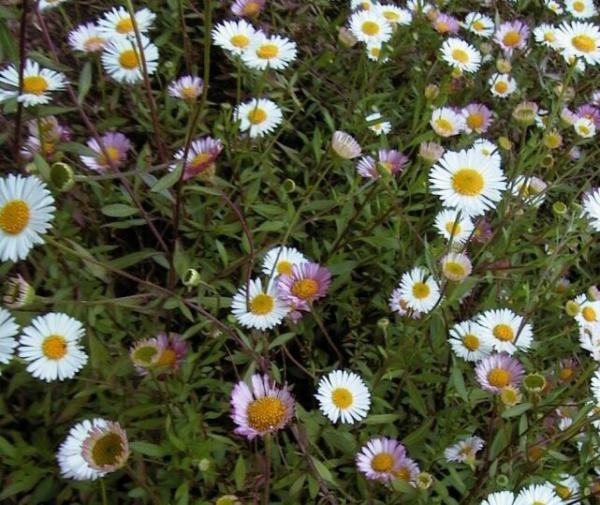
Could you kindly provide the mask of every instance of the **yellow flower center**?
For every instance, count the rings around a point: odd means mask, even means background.
[[[404,466],[395,472],[395,475],[398,479],[409,482],[411,478],[411,473],[409,468],[408,466]]]
[[[337,408],[344,410],[350,407],[353,403],[353,395],[347,388],[339,387],[333,390],[332,395],[332,401]]]
[[[465,446],[459,450],[459,455],[463,456],[465,458],[473,458],[474,456],[474,452],[473,448],[469,446]]]
[[[467,120],[467,124],[470,128],[474,130],[479,129],[484,126],[484,117],[482,113],[478,112],[473,112],[468,115]]]
[[[485,24],[480,20],[476,20],[478,21],[473,22],[472,27],[475,31],[481,31],[485,28]]]
[[[101,46],[105,41],[105,39],[101,37],[97,36],[93,36],[86,39],[86,40],[83,45],[85,49],[89,51],[94,50]]]
[[[394,463],[394,459],[391,454],[386,452],[382,452],[374,456],[371,462],[371,466],[374,471],[379,472],[388,472],[392,470]]]
[[[120,66],[128,70],[132,70],[138,67],[139,63],[138,55],[133,49],[129,49],[122,52],[119,57],[119,62]]]
[[[246,35],[240,34],[239,34],[232,36],[230,39],[230,43],[234,46],[238,48],[245,48],[249,45],[250,41],[250,40]]]
[[[127,34],[133,31],[134,29],[133,23],[131,17],[126,17],[128,18],[123,18],[118,21],[115,26],[117,32],[121,34]]]
[[[454,128],[453,129],[453,125],[451,122],[444,118],[439,118],[435,120],[435,124],[437,128],[441,133],[450,134],[453,132]]]
[[[463,337],[463,343],[466,348],[470,351],[475,351],[479,349],[480,345],[480,343],[479,338],[472,334],[468,334]]]
[[[263,44],[256,50],[256,54],[259,58],[264,59],[271,59],[277,57],[279,53],[279,47],[275,44]]]
[[[430,293],[430,288],[426,283],[422,282],[417,282],[413,285],[412,289],[412,293],[415,298],[419,299],[423,299],[427,297]]]
[[[452,51],[452,58],[462,64],[467,64],[470,60],[469,55],[466,51],[457,48]]]
[[[283,260],[279,261],[276,268],[277,268],[277,273],[280,274],[288,275],[292,275],[293,271],[293,267],[292,263],[286,260]]]
[[[597,317],[595,310],[591,307],[587,306],[589,307],[584,307],[582,311],[582,315],[585,320],[589,322],[593,322],[596,321]]]
[[[269,313],[273,310],[274,304],[273,298],[269,295],[264,293],[260,293],[251,300],[250,301],[250,310],[253,314],[258,315],[265,315]]]
[[[517,31],[508,31],[503,38],[503,44],[509,47],[513,47],[520,43],[521,39],[521,34]]]
[[[244,6],[243,10],[243,14],[247,16],[251,16],[255,15],[260,11],[261,7],[259,3],[257,2],[249,2]]]
[[[380,29],[379,25],[376,22],[372,21],[365,21],[362,25],[362,30],[366,35],[373,36],[377,35],[379,33]]]
[[[449,221],[451,222],[446,223],[445,230],[451,235],[456,235],[460,234],[461,230],[461,227],[459,223],[454,221]]]
[[[399,20],[400,17],[399,16],[396,12],[392,11],[385,11],[384,10],[383,15],[387,20],[391,22],[395,22]]]
[[[123,454],[124,450],[121,438],[117,433],[109,432],[101,437],[95,442],[91,451],[91,458],[94,464],[99,467],[114,465],[118,463]]]
[[[505,405],[512,406],[518,403],[520,399],[519,394],[517,390],[509,386],[503,388],[500,394],[501,400]]]
[[[54,360],[58,360],[62,358],[66,355],[67,351],[67,346],[66,339],[62,336],[53,334],[45,338],[42,344],[42,350],[44,355],[49,359]]]
[[[23,82],[23,92],[28,94],[41,95],[48,89],[48,81],[43,77],[39,75],[35,76],[30,76],[24,77]]]
[[[462,168],[455,173],[452,177],[452,184],[455,191],[460,194],[466,196],[475,196],[480,194],[484,187],[484,180],[480,173],[477,170],[469,168]]]
[[[0,230],[9,235],[16,235],[22,232],[27,226],[30,220],[30,211],[29,206],[24,200],[11,200],[0,208]]]
[[[111,146],[106,146],[105,150],[108,155],[108,160],[103,151],[100,153],[97,159],[98,163],[103,166],[110,166],[109,159],[113,162],[118,162],[120,154],[119,150],[115,147]]]
[[[563,499],[566,499],[570,497],[572,493],[571,492],[571,491],[567,486],[557,485],[555,488],[556,493]]]
[[[583,125],[578,125],[577,129],[579,134],[585,136],[590,134],[590,130],[587,126]]]
[[[446,261],[443,266],[444,271],[449,277],[454,278],[461,278],[465,275],[466,271],[465,267],[461,264],[457,262],[453,261]]]
[[[512,329],[509,325],[505,324],[497,324],[493,329],[493,333],[494,337],[501,341],[512,341],[514,337],[514,333]]]
[[[573,9],[577,12],[582,12],[585,10],[585,6],[584,2],[578,1],[577,1],[573,3]]]
[[[175,364],[177,355],[176,356],[176,352],[172,349],[165,349],[162,353],[157,363],[158,366],[172,366]]]
[[[193,86],[186,86],[181,88],[181,95],[187,98],[195,98],[197,95],[197,88]]]
[[[500,94],[505,94],[508,90],[508,83],[505,81],[499,80],[501,81],[497,81],[494,85],[494,89]]]
[[[191,160],[190,165],[192,168],[196,168],[200,167],[210,161],[212,157],[209,153],[205,153],[203,152],[198,154]]]
[[[549,31],[544,34],[544,40],[547,42],[553,42],[555,39],[555,35],[553,32]]]
[[[494,368],[489,371],[487,377],[488,381],[491,385],[495,387],[502,388],[508,385],[510,381],[510,374],[505,370],[501,368]]]
[[[266,396],[253,401],[248,405],[247,412],[248,424],[254,429],[258,431],[264,432],[281,425],[285,418],[285,406],[281,400],[272,396]]]
[[[441,33],[445,33],[449,31],[450,29],[449,25],[446,23],[442,21],[438,21],[440,22],[436,22],[436,27],[437,31]]]
[[[560,369],[559,376],[561,380],[567,380],[571,378],[574,372],[572,368],[568,367],[567,367]]]
[[[585,53],[590,53],[596,51],[596,44],[595,40],[591,37],[587,35],[581,34],[583,35],[578,35],[572,38],[571,41],[572,45],[578,50]]]
[[[265,121],[267,117],[267,113],[262,109],[258,107],[254,108],[256,109],[251,110],[248,114],[247,118],[249,122],[255,125],[259,124]]]
[[[379,58],[380,52],[381,54],[381,49],[378,47],[372,47],[370,50],[372,56],[376,57],[374,58]]]
[[[384,171],[389,174],[393,173],[392,172],[393,165],[391,162],[387,161],[381,161],[383,162],[379,162],[379,164]]]
[[[306,279],[302,279],[295,282],[291,289],[292,294],[303,300],[308,300],[314,297],[317,293],[319,289],[319,284],[313,279],[308,278]]]

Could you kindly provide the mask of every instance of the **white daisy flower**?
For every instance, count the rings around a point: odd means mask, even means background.
[[[595,6],[593,0],[564,0],[566,10],[574,17],[580,19],[584,19],[592,17],[598,14]]]
[[[292,275],[293,266],[308,262],[308,259],[296,249],[292,247],[287,247],[276,247],[270,250],[264,257],[262,267],[262,271],[265,275],[275,277],[281,274],[288,275]]]
[[[98,22],[98,28],[102,36],[113,42],[117,38],[129,38],[133,40],[135,37],[134,23],[127,9],[119,6],[112,9],[103,15]],[[147,8],[143,8],[135,12],[135,20],[139,33],[146,34],[150,29],[156,17],[156,15]]]
[[[409,25],[412,20],[412,14],[410,10],[399,7],[394,5],[388,4],[376,4],[376,9],[380,15],[382,15],[387,21],[393,25]]]
[[[600,324],[600,301],[589,301],[585,295],[580,295],[574,300],[579,306],[579,310],[575,318],[576,321],[581,328],[585,328],[594,331],[598,329]]]
[[[376,3],[371,0],[351,0],[351,10],[353,11],[357,9],[368,10],[374,7]]]
[[[442,137],[448,137],[460,134],[465,129],[465,119],[462,114],[449,107],[444,107],[440,108],[437,108],[433,110],[430,124],[436,134]]]
[[[14,337],[18,334],[19,328],[13,316],[4,308],[0,307],[0,363],[5,364],[11,360],[14,352],[14,348],[17,346],[17,342]]]
[[[488,140],[483,138],[479,138],[474,141],[473,145],[469,151],[472,151],[486,158],[490,164],[500,169],[502,165],[502,160],[498,146],[492,142]]]
[[[582,138],[592,138],[596,134],[596,130],[595,123],[590,119],[586,117],[579,117],[573,124],[573,128],[578,136]]]
[[[462,26],[469,31],[485,38],[490,38],[493,34],[495,30],[495,25],[493,21],[489,16],[476,12],[470,12],[466,16]]]
[[[274,102],[268,99],[261,98],[251,100],[241,104],[236,108],[234,115],[235,120],[240,120],[240,130],[249,132],[250,138],[256,138],[270,133],[282,122],[283,118],[281,110]]]
[[[213,43],[221,48],[230,52],[235,55],[241,55],[252,43],[256,38],[258,33],[250,23],[243,19],[236,21],[224,21],[217,25],[212,31],[212,35]]]
[[[440,290],[438,284],[425,268],[416,267],[402,275],[400,283],[400,296],[405,300],[409,308],[422,313],[426,313],[432,310],[436,305],[440,298]]]
[[[481,327],[481,334],[483,339],[493,346],[497,352],[505,352],[511,355],[518,350],[525,351],[529,349],[533,341],[533,330],[531,324],[524,322],[524,318],[516,314],[509,309],[495,309],[488,310],[477,316],[475,320]]]
[[[40,0],[38,6],[39,10],[42,11],[52,8],[56,7],[61,4],[65,2],[67,0]]]
[[[472,272],[472,264],[469,258],[466,254],[458,252],[451,252],[442,258],[440,262],[443,276],[449,280],[456,282],[461,282],[469,276]]]
[[[406,301],[402,295],[399,287],[393,290],[388,301],[389,308],[394,312],[403,317],[408,316],[414,319],[419,319],[423,315],[419,312],[414,310],[409,307]]]
[[[521,490],[514,501],[514,505],[565,505],[565,502],[556,494],[552,485],[548,483],[541,485],[531,485]]]
[[[349,22],[351,31],[357,40],[367,43],[383,43],[388,41],[392,35],[392,26],[383,15],[374,9],[367,11],[364,10],[355,12],[350,18]]]
[[[556,47],[560,49],[565,60],[569,62],[574,58],[582,58],[587,64],[596,65],[600,63],[600,28],[594,24],[582,22],[564,22],[556,29]]]
[[[96,427],[105,427],[107,422],[103,419],[97,418],[90,420],[85,420],[73,426],[70,430],[66,438],[60,446],[57,453],[57,457],[62,477],[77,480],[95,480],[106,473],[97,470],[89,466],[83,457],[83,444],[88,437],[89,432]]]
[[[500,492],[496,492],[488,495],[486,499],[482,501],[480,505],[514,505],[514,500],[515,498],[513,493],[509,491],[502,491]]]
[[[480,215],[493,208],[502,199],[502,193],[506,188],[506,179],[501,169],[492,162],[474,150],[464,150],[457,152],[447,151],[439,161],[433,166],[429,176],[432,192],[441,197],[445,206],[459,210],[466,216],[471,217]]]
[[[271,282],[266,290],[263,289],[261,281],[257,279],[254,280],[250,280],[248,288],[244,286],[240,288],[233,298],[231,306],[233,315],[240,324],[245,327],[263,330],[272,328],[280,324],[289,311],[287,304],[278,297],[276,284]]]
[[[596,231],[600,233],[600,188],[597,188],[592,191],[584,196],[583,201],[583,215],[589,219],[591,227]]]
[[[442,236],[447,240],[455,244],[463,244],[471,237],[474,227],[472,220],[460,212],[453,209],[443,209],[436,216],[434,225]]]
[[[365,119],[369,124],[368,128],[372,131],[379,135],[384,134],[389,134],[391,130],[391,123],[388,121],[379,121],[382,119],[382,115],[377,112],[365,116]]]
[[[33,246],[44,242],[41,236],[51,227],[51,222],[55,210],[54,200],[45,184],[35,176],[25,177],[11,174],[4,178],[0,178],[0,260],[15,262],[26,258]]]
[[[184,100],[193,100],[202,94],[204,87],[204,80],[199,77],[191,75],[185,75],[172,82],[167,89],[170,96]]]
[[[104,68],[109,75],[118,82],[130,84],[140,82],[144,79],[143,74],[143,67],[138,46],[136,42],[121,38],[114,38],[104,51],[101,57]],[[148,75],[153,75],[158,66],[158,61],[159,55],[157,46],[152,43],[148,38],[142,36],[143,52]]]
[[[98,52],[104,49],[108,42],[108,39],[101,35],[100,31],[94,23],[87,23],[80,25],[69,33],[68,40],[69,44],[73,50],[88,53]]]
[[[479,437],[475,436],[473,437],[469,437],[460,441],[452,446],[445,449],[444,454],[445,459],[449,462],[458,462],[472,464],[475,462],[476,454],[485,446],[485,441]]]
[[[538,207],[545,201],[545,192],[547,188],[547,184],[540,178],[533,176],[529,177],[520,175],[514,180],[512,187],[512,194],[521,198],[526,203],[534,207]]]
[[[511,75],[507,74],[494,73],[488,80],[488,84],[490,87],[491,93],[495,96],[502,98],[508,97],[517,90],[517,84],[515,79]]]
[[[315,396],[319,402],[319,410],[335,424],[339,419],[342,423],[352,424],[363,419],[367,416],[370,405],[370,392],[360,376],[351,372],[336,370],[321,378],[319,382],[317,394]]]
[[[600,370],[596,370],[591,380],[591,391],[595,399],[597,404],[600,404]]]
[[[442,57],[449,65],[466,73],[476,72],[479,68],[482,60],[481,53],[470,44],[458,38],[452,37],[442,43],[441,51]]]
[[[36,317],[29,326],[23,329],[19,342],[18,355],[29,363],[27,370],[35,377],[48,382],[55,380],[61,380],[74,377],[77,372],[86,364],[88,357],[80,346],[80,341],[85,332],[84,328],[81,322],[63,313],[51,313]]]
[[[563,14],[564,10],[560,2],[559,2],[555,0],[544,0],[544,5],[545,3],[546,8],[553,12],[554,14],[559,15]]]
[[[365,47],[366,47],[367,55],[370,60],[374,61],[378,61],[383,63],[389,61],[389,56],[385,55],[382,58],[381,54],[382,48],[382,44],[378,42],[373,43],[367,43]]]
[[[533,31],[534,38],[536,42],[544,46],[552,48],[556,48],[556,28],[549,24],[543,23],[535,28]]]
[[[493,347],[490,342],[482,337],[482,330],[480,326],[472,321],[465,321],[455,324],[449,331],[449,342],[454,353],[458,357],[470,362],[476,362],[491,354]]]
[[[256,35],[248,48],[242,54],[242,58],[245,64],[250,68],[262,70],[268,67],[272,69],[279,70],[286,68],[290,63],[296,59],[297,53],[297,48],[296,43],[286,38],[279,35],[273,35],[268,37],[262,33]]]
[[[28,59],[25,63],[23,78],[23,86],[21,94],[19,94],[19,69],[11,64],[0,72],[0,83],[7,86],[10,89],[0,89],[0,102],[14,97],[26,107],[49,103],[51,100],[50,92],[64,89],[67,81],[64,74],[43,68],[36,62]]]

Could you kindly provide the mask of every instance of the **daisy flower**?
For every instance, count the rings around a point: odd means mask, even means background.
[[[449,280],[456,282],[461,282],[469,276],[472,272],[472,265],[470,260],[466,254],[458,252],[451,252],[443,257],[440,262],[441,263],[442,275]]]
[[[101,35],[100,31],[94,23],[88,23],[80,25],[69,33],[68,38],[69,44],[73,50],[88,53],[92,53],[100,51],[104,49],[108,42],[108,39]]]
[[[39,10],[42,11],[52,8],[56,7],[61,4],[65,2],[67,0],[40,0],[38,6]]]
[[[582,22],[564,22],[556,29],[556,46],[562,53],[564,58],[568,61],[572,58],[582,58],[587,64],[596,65],[600,63],[600,28],[594,24]]]
[[[583,207],[584,211],[583,214],[589,219],[591,227],[596,231],[600,233],[600,188],[597,188],[592,191],[584,195],[583,200]]]
[[[506,179],[501,169],[482,155],[474,150],[463,150],[458,152],[449,151],[433,166],[429,176],[430,184],[433,193],[440,196],[446,206],[460,210],[464,215],[469,217],[481,215],[489,209],[493,209],[496,203],[502,199],[502,193],[506,188]]]
[[[392,291],[389,301],[388,301],[390,309],[395,312],[401,316],[409,316],[414,319],[419,319],[422,315],[421,313],[410,308],[406,300],[402,295],[402,292],[400,288],[397,288]]]
[[[62,477],[78,480],[95,480],[124,466],[129,456],[129,446],[126,434],[118,423],[99,418],[85,420],[72,427],[57,453],[57,458],[60,468]]]
[[[282,388],[277,387],[266,375],[255,374],[251,377],[252,389],[243,381],[238,382],[231,393],[232,419],[237,426],[234,433],[247,437],[250,441],[257,436],[261,436],[278,431],[284,428],[294,416],[295,403],[285,384]]]
[[[254,328],[260,330],[270,329],[278,325],[288,313],[289,309],[287,305],[278,292],[275,283],[270,283],[265,291],[260,280],[256,279],[250,280],[248,286],[244,286],[240,288],[233,298],[231,306],[234,317],[242,326],[249,328]]]
[[[388,121],[378,121],[382,119],[381,113],[376,112],[366,116],[365,120],[369,123],[369,129],[379,135],[386,134],[390,133],[391,129],[391,123]]]
[[[313,302],[326,296],[326,294],[331,282],[331,275],[329,270],[316,263],[307,262],[292,266],[292,271],[291,275],[282,274],[278,277],[277,286],[282,298],[296,310],[310,311],[310,307]]]
[[[393,25],[409,25],[412,20],[412,14],[410,10],[399,7],[394,5],[388,4],[376,4],[375,8],[381,16],[383,16],[387,21]]]
[[[468,105],[462,110],[462,114],[465,120],[465,131],[468,133],[485,133],[488,129],[491,123],[491,110],[483,104],[473,103]]]
[[[357,40],[367,43],[381,43],[386,42],[392,37],[392,26],[383,15],[373,8],[367,11],[363,10],[354,12],[350,18],[349,23],[350,30]]]
[[[506,54],[511,55],[515,49],[523,49],[526,47],[529,31],[527,24],[519,20],[516,20],[508,22],[502,23],[497,29],[494,35],[494,41],[503,49]]]
[[[495,96],[502,98],[508,97],[517,90],[517,84],[515,79],[511,75],[507,74],[494,73],[488,80],[488,84],[490,87],[491,93]]]
[[[565,502],[558,496],[556,494],[552,485],[548,483],[541,485],[531,485],[521,490],[514,501],[514,505],[565,505]]]
[[[115,80],[121,83],[133,84],[144,80],[143,69],[139,49],[137,42],[132,41],[122,38],[113,38],[110,43],[103,52],[101,57],[104,68],[109,75]],[[158,67],[158,61],[159,55],[157,46],[152,43],[148,38],[142,36],[143,55],[146,63],[146,69],[149,76],[155,73]]]
[[[335,131],[332,138],[332,148],[337,155],[344,159],[352,159],[361,155],[361,147],[354,137],[343,131]]]
[[[476,322],[482,327],[482,337],[490,343],[497,352],[505,352],[510,355],[514,354],[517,350],[525,351],[529,349],[533,341],[533,331],[532,326],[528,323],[524,323],[524,318],[516,314],[509,309],[497,309],[485,311],[476,318]]]
[[[296,59],[297,53],[297,48],[296,43],[286,38],[279,35],[273,35],[268,37],[261,33],[255,36],[250,45],[242,54],[242,58],[244,62],[249,68],[263,70],[268,67],[272,69],[279,70],[286,68],[290,63]]]
[[[400,469],[400,465],[406,458],[406,451],[403,445],[393,439],[381,437],[371,439],[361,448],[356,457],[356,461],[358,470],[365,474],[368,479],[384,482],[389,482],[396,478],[395,472]]]
[[[579,306],[579,310],[575,318],[575,319],[580,326],[584,328],[597,329],[600,322],[600,301],[591,301],[586,299],[585,295],[580,295],[574,300]]]
[[[400,283],[400,295],[405,299],[408,306],[412,309],[419,312],[426,313],[432,310],[436,305],[440,298],[440,290],[438,284],[425,268],[416,267],[402,275]]]
[[[482,332],[481,327],[472,321],[464,321],[454,325],[449,331],[449,342],[455,355],[467,361],[476,362],[489,355],[492,351],[492,346],[487,340],[482,337]]]
[[[476,454],[485,446],[485,441],[479,437],[475,436],[466,438],[451,446],[445,449],[444,456],[448,462],[455,462],[471,464],[475,463]]]
[[[474,141],[473,145],[469,151],[471,151],[486,158],[488,162],[499,169],[501,168],[502,163],[502,159],[497,146],[492,142],[486,139],[481,138]]]
[[[580,106],[576,109],[575,114],[577,118],[585,118],[591,120],[594,124],[596,128],[600,128],[600,110],[597,106],[590,104],[585,104]]]
[[[594,4],[593,0],[565,0],[565,7],[568,12],[574,17],[580,19],[584,19],[592,17],[598,14]]]
[[[372,0],[351,0],[351,10],[353,11],[357,9],[366,10],[368,10],[376,6],[376,2]]]
[[[258,15],[263,9],[267,0],[236,0],[231,7],[231,12],[235,15],[241,17],[250,17]]]
[[[495,394],[500,394],[503,388],[510,386],[518,386],[520,383],[524,374],[524,370],[520,362],[515,358],[504,353],[490,355],[483,358],[476,365],[475,370],[476,378],[482,388]]]
[[[179,334],[161,332],[154,338],[145,339],[136,343],[130,351],[130,356],[138,373],[142,376],[148,376],[150,369],[158,368],[159,376],[177,371],[180,367],[187,353],[188,348],[187,344]]]
[[[0,363],[5,364],[9,362],[13,355],[14,349],[17,345],[17,342],[14,337],[18,334],[19,328],[13,316],[4,308],[0,307]]]
[[[242,19],[238,21],[224,21],[217,25],[212,31],[212,35],[213,43],[225,50],[230,52],[235,55],[241,55],[251,44],[257,36],[257,32],[251,24]]]
[[[193,141],[190,145],[186,158],[183,176],[184,181],[198,176],[203,177],[214,174],[215,166],[215,161],[221,152],[223,148],[222,142],[209,136]],[[171,165],[170,169],[174,171],[178,162],[182,162],[185,152],[185,148],[181,148],[175,155],[176,164]]]
[[[452,16],[441,13],[443,14],[438,14],[432,22],[432,26],[438,33],[442,34],[446,34],[450,33],[454,34],[458,32],[460,25],[459,20]]]
[[[559,2],[555,0],[544,0],[544,3],[547,9],[553,12],[554,14],[559,15],[563,14],[564,10],[560,2]]]
[[[51,313],[36,317],[29,326],[23,329],[19,342],[18,355],[28,362],[27,370],[35,377],[48,382],[55,380],[61,380],[74,377],[77,372],[86,364],[88,357],[80,345],[80,341],[86,332],[81,322],[65,314],[59,313]]]
[[[481,502],[481,505],[514,505],[514,500],[515,498],[513,493],[509,491],[502,491],[500,492],[496,492],[488,495],[486,499]]]
[[[337,370],[330,373],[319,381],[317,394],[315,396],[319,403],[319,410],[335,424],[339,419],[342,423],[352,424],[363,419],[367,416],[370,405],[370,392],[360,376],[351,372]]]
[[[543,23],[535,28],[533,31],[534,38],[536,42],[544,46],[552,48],[556,48],[556,28],[549,24]]]
[[[95,152],[96,156],[80,156],[82,162],[88,169],[103,173],[111,169],[111,165],[116,168],[122,167],[127,157],[127,153],[131,148],[131,144],[127,137],[121,133],[117,132],[109,132],[101,137],[101,144],[92,138],[87,143],[88,148]],[[100,147],[102,143],[104,150]]]
[[[184,100],[193,100],[202,94],[204,87],[203,79],[196,76],[187,75],[179,78],[171,83],[168,88],[168,93],[170,96]]]
[[[360,159],[357,165],[357,172],[363,177],[373,179],[378,179],[382,171],[390,175],[396,174],[405,168],[409,162],[408,158],[403,154],[396,150],[392,150],[380,149],[378,153],[378,160],[376,160],[370,156],[366,156]]]
[[[592,138],[596,133],[596,127],[594,122],[586,117],[580,117],[573,123],[573,128],[578,136],[582,138]]]
[[[452,209],[443,209],[436,216],[434,225],[442,236],[447,240],[457,244],[463,244],[470,238],[474,230],[474,226],[470,218],[464,215],[464,214]]]
[[[129,352],[130,358],[137,372],[142,376],[148,375],[149,370],[157,366],[162,350],[156,338],[145,338],[134,343]]]
[[[495,26],[493,20],[489,16],[476,12],[470,12],[466,16],[462,26],[469,31],[482,37],[489,38],[493,35]]]
[[[46,186],[41,180],[34,176],[25,177],[11,174],[4,178],[0,178],[0,260],[15,262],[26,258],[33,246],[44,242],[41,236],[51,227],[51,222],[55,210],[53,198]]]
[[[236,109],[234,115],[235,121],[240,120],[240,130],[249,132],[250,138],[256,138],[271,133],[276,127],[280,125],[283,119],[281,109],[272,101],[268,99],[259,98],[240,104]]]
[[[458,38],[453,37],[446,40],[442,45],[441,50],[442,58],[450,65],[455,68],[467,73],[475,72],[479,69],[482,60],[481,53],[470,44]]]
[[[465,124],[463,116],[450,107],[444,107],[440,108],[437,108],[433,110],[430,124],[436,134],[442,137],[451,137],[459,134],[464,130]]]
[[[547,184],[539,178],[534,176],[528,177],[520,175],[515,180],[512,186],[512,194],[521,198],[526,203],[535,207],[539,207],[545,200],[545,191],[547,188]]]
[[[113,43],[118,38],[122,39],[125,38],[135,39],[135,34],[134,23],[127,9],[119,6],[112,9],[103,15],[98,22],[98,29],[101,35]],[[155,19],[156,15],[147,8],[143,8],[135,12],[135,23],[140,34],[146,34],[150,29]]]
[[[398,469],[394,471],[394,477],[407,483],[415,487],[415,482],[420,472],[420,469],[415,461],[407,457],[401,459],[398,465]]]
[[[28,59],[25,63],[23,75],[23,85],[21,93],[19,93],[19,70],[13,64],[0,71],[0,83],[9,87],[9,89],[0,89],[0,102],[14,97],[26,107],[49,103],[51,100],[50,92],[64,89],[67,82],[66,77],[62,73],[43,68],[36,62]]]
[[[266,276],[293,275],[293,266],[309,262],[307,258],[295,248],[282,246],[284,247],[274,247],[264,257],[261,270]]]
[[[375,42],[377,43],[367,43],[366,45],[367,57],[372,61],[377,61],[383,63],[389,61],[389,56],[385,55],[382,58],[381,53],[383,47],[381,43]]]

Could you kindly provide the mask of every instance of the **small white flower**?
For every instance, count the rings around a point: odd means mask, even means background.
[[[493,21],[489,16],[476,12],[470,12],[465,18],[462,26],[469,31],[485,38],[490,38],[493,34],[495,30],[495,25]]]
[[[357,40],[367,43],[381,43],[386,42],[392,37],[392,26],[384,16],[374,9],[358,11],[353,14],[350,19],[350,30]]]
[[[236,21],[224,21],[217,25],[212,31],[212,36],[214,44],[230,52],[235,55],[241,55],[245,50],[249,48],[252,43],[257,37],[259,32],[249,23],[243,19]]]
[[[555,493],[554,488],[549,482],[542,485],[531,485],[521,490],[514,501],[514,505],[565,505],[565,502]]]
[[[531,324],[524,322],[524,318],[516,314],[509,309],[496,309],[486,311],[476,317],[476,321],[482,328],[481,332],[482,338],[488,342],[498,352],[505,352],[511,355],[518,350],[524,351],[528,350],[533,342],[533,330]]]
[[[442,43],[441,51],[442,57],[449,65],[466,73],[476,72],[479,68],[482,60],[481,53],[470,44],[458,38],[452,37]]]
[[[360,376],[351,372],[336,370],[321,379],[318,386],[318,391],[315,396],[319,402],[319,408],[323,414],[329,418],[334,423],[339,420],[343,423],[352,424],[365,418],[368,412],[370,405],[370,392]]]
[[[365,120],[369,123],[369,129],[379,135],[386,134],[390,133],[391,129],[391,123],[388,121],[380,121],[382,118],[381,113],[376,112],[366,116]]]
[[[471,237],[474,227],[472,220],[460,212],[453,209],[444,209],[439,212],[435,219],[435,226],[439,232],[446,240],[451,241],[455,244],[463,244]]]
[[[257,35],[246,50],[242,54],[242,58],[245,64],[250,68],[262,70],[268,67],[272,69],[279,70],[286,68],[290,63],[296,59],[297,53],[297,48],[295,42],[279,35],[273,35],[269,37],[261,33]]]
[[[234,296],[231,307],[233,315],[242,326],[261,330],[270,329],[280,324],[289,311],[287,304],[278,297],[277,288],[275,283],[271,283],[266,290],[263,289],[261,281],[257,279],[249,281],[248,287],[243,285]]]
[[[442,137],[448,137],[460,134],[465,129],[465,119],[462,114],[449,107],[441,107],[433,110],[430,125],[437,134]]]
[[[459,462],[472,464],[475,460],[476,454],[485,446],[485,441],[479,437],[475,436],[473,437],[469,437],[445,449],[444,456],[448,462]]]
[[[15,337],[20,329],[13,316],[4,308],[0,307],[0,363],[5,364],[11,360],[14,352],[14,348],[18,345]]]
[[[89,53],[97,52],[103,50],[109,40],[101,34],[97,26],[93,23],[87,23],[79,26],[70,32],[68,37],[69,43],[73,50]]]
[[[50,92],[64,89],[67,81],[64,74],[43,68],[37,62],[30,60],[26,60],[23,75],[23,85],[21,94],[19,94],[19,71],[14,65],[10,65],[6,68],[0,71],[0,83],[9,87],[9,89],[0,89],[0,102],[14,97],[26,107],[50,103],[51,99]]]
[[[263,260],[262,271],[265,275],[275,277],[282,274],[288,275],[292,275],[293,266],[308,262],[307,258],[295,248],[291,247],[275,247],[266,254]]]
[[[493,347],[487,340],[483,338],[481,327],[472,321],[464,321],[454,325],[449,332],[449,342],[455,355],[470,362],[476,362],[491,354]]]
[[[136,42],[121,38],[115,38],[111,42],[104,50],[101,58],[105,69],[110,76],[118,82],[130,84],[141,82],[144,78],[140,50]],[[158,61],[159,55],[157,46],[152,43],[148,38],[141,36],[144,57],[146,64],[146,68],[148,75],[153,75],[158,66]]]
[[[600,188],[597,188],[592,191],[584,196],[583,201],[583,215],[588,218],[592,227],[595,231],[600,232]]]
[[[578,136],[582,138],[592,138],[596,134],[596,130],[595,123],[591,119],[584,117],[580,117],[574,122],[573,127]]]
[[[240,130],[249,132],[250,138],[256,138],[271,133],[283,120],[281,109],[272,100],[260,98],[249,101],[241,104],[236,108],[234,116],[235,120],[240,120]]]
[[[103,15],[98,22],[98,28],[102,36],[113,42],[117,39],[121,39],[125,38],[131,40],[135,39],[135,30],[133,21],[127,9],[119,6],[112,9]],[[135,12],[135,20],[139,33],[146,34],[150,29],[156,17],[156,15],[147,8],[143,8]]]
[[[593,17],[598,14],[595,6],[593,0],[564,0],[566,10],[574,17],[580,19],[584,19],[588,18]]]
[[[491,91],[493,95],[498,97],[503,98],[507,97],[513,93],[517,90],[517,84],[514,78],[508,74],[494,73],[488,81]]]
[[[420,267],[415,267],[410,271],[403,274],[400,283],[400,295],[405,300],[409,308],[419,312],[426,313],[432,310],[440,300],[440,292],[439,285],[425,269]]]

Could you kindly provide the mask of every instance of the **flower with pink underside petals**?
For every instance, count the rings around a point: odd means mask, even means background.
[[[221,152],[223,148],[222,142],[209,136],[198,139],[191,143],[190,147],[187,153],[183,177],[183,181],[188,180],[197,176],[208,177],[214,174],[215,168],[215,161]],[[181,148],[175,155],[175,160],[178,162],[183,159],[185,152],[185,148]],[[174,170],[177,164],[173,164],[170,169]]]
[[[278,288],[281,298],[290,304],[294,311],[311,311],[311,303],[325,296],[331,282],[331,275],[328,269],[315,263],[304,263],[293,266],[291,275],[281,275],[278,279]]]
[[[231,393],[232,419],[237,426],[234,433],[247,437],[250,441],[257,436],[261,436],[281,430],[287,425],[294,415],[295,403],[286,386],[279,388],[273,383],[267,375],[254,374],[251,379],[252,389],[243,381],[238,382]]]
[[[101,172],[105,172],[113,167],[118,168],[126,161],[127,153],[131,148],[131,144],[127,137],[121,133],[117,132],[109,132],[101,137],[101,142],[104,147],[104,151],[100,146],[96,139],[91,139],[87,142],[87,146],[97,154],[94,156],[81,156],[81,161],[91,170]]]
[[[435,30],[442,34],[447,34],[451,33],[454,34],[459,31],[460,25],[458,19],[446,14],[439,14],[432,22],[433,26]]]
[[[370,156],[365,156],[358,161],[357,168],[358,173],[363,177],[372,179],[376,179],[380,178],[380,171],[384,171],[391,175],[396,174],[406,167],[409,162],[408,158],[405,155],[398,151],[393,149],[389,150],[384,149],[380,149],[378,153],[378,160],[376,160]]]
[[[514,21],[502,23],[498,28],[494,36],[494,40],[504,51],[507,55],[511,55],[514,49],[524,49],[526,46],[529,34],[529,29],[526,23],[519,20],[514,20]]]
[[[204,87],[204,80],[196,76],[187,75],[179,78],[171,83],[168,88],[168,93],[170,96],[184,100],[193,100],[202,94]]]
[[[505,353],[500,353],[485,357],[476,364],[475,371],[477,380],[483,389],[499,395],[506,386],[518,386],[520,383],[524,374],[524,369],[520,362],[515,358]]]
[[[236,0],[234,4],[231,6],[231,10],[234,15],[241,17],[250,17],[258,15],[262,11],[265,5],[266,0]]]
[[[384,482],[390,482],[396,478],[396,472],[401,471],[402,464],[406,459],[406,451],[403,445],[394,439],[382,437],[369,440],[361,449],[356,458],[358,470],[365,474],[368,479]]]
[[[468,105],[462,110],[462,114],[465,120],[465,131],[468,133],[476,132],[477,133],[483,133],[487,131],[491,123],[491,112],[489,108],[483,104],[473,103]]]

